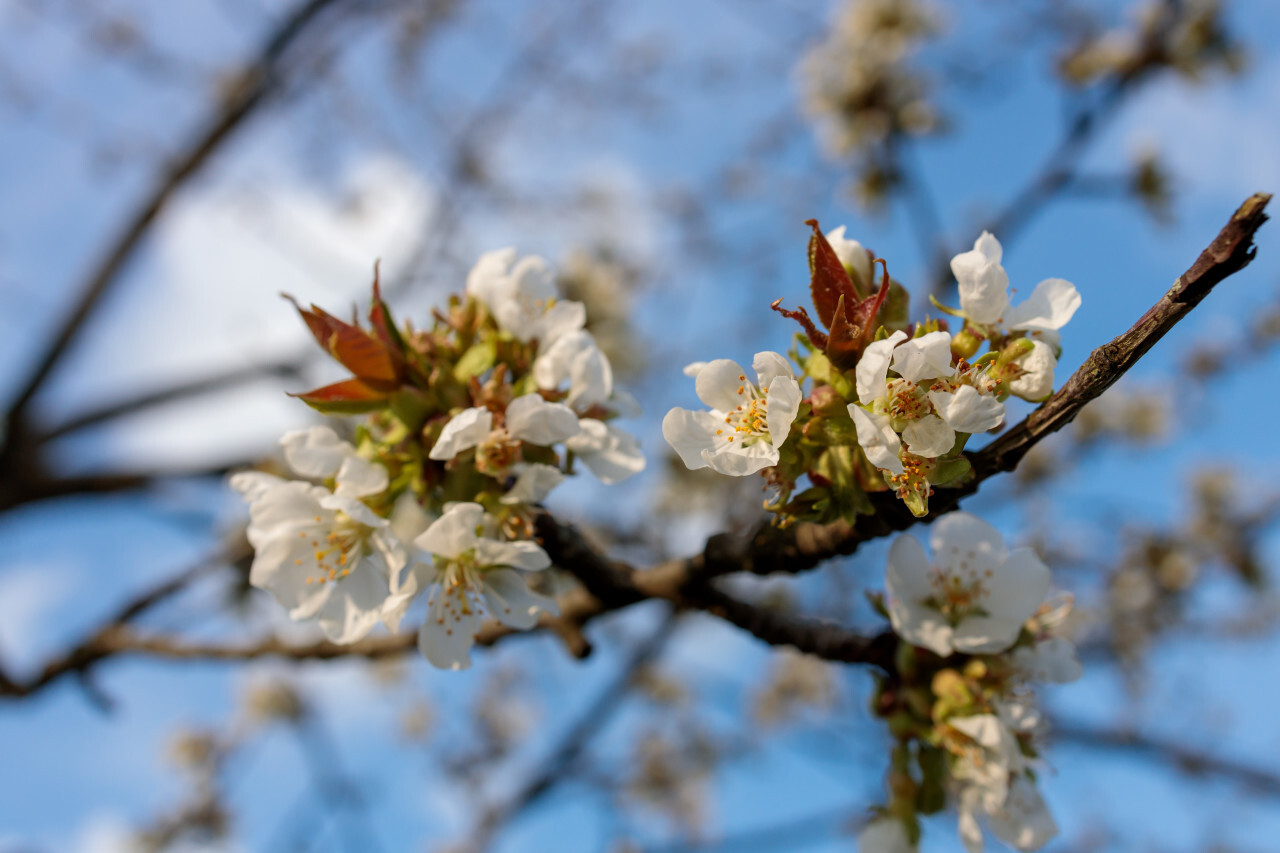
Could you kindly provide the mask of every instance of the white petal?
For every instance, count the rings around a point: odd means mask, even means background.
[[[360,561],[350,575],[334,583],[334,590],[317,615],[320,627],[331,641],[340,644],[348,644],[363,638],[378,623],[389,596],[389,592],[386,578],[369,557]]]
[[[399,631],[400,624],[408,608],[418,593],[435,583],[438,573],[435,567],[418,562],[408,571],[393,579],[388,599],[382,611],[381,620],[388,630],[394,633]]]
[[[708,363],[696,376],[696,392],[700,400],[710,408],[729,413],[740,404],[746,403],[749,399],[746,387],[746,374],[739,364],[729,359],[717,359]]]
[[[459,670],[470,668],[471,663],[470,652],[475,637],[484,622],[480,613],[473,610],[456,616],[446,615],[442,623],[431,611],[419,632],[418,643],[420,651],[432,665],[442,669]],[[437,589],[432,592],[437,596],[442,593]]]
[[[409,543],[426,530],[434,518],[422,508],[412,491],[406,491],[396,501],[389,519],[388,530],[400,542]]]
[[[558,300],[545,312],[535,325],[540,347],[546,347],[561,338],[582,329],[586,320],[586,309],[583,303],[570,300]]]
[[[372,509],[357,498],[336,494],[327,494],[318,501],[321,507],[326,509],[344,513],[356,521],[369,527],[379,528],[388,525],[387,520],[376,514]]]
[[[596,345],[576,354],[571,362],[569,371],[570,389],[567,405],[573,408],[582,410],[608,402],[613,395],[613,377],[611,365],[606,355]]]
[[[906,443],[908,451],[915,455],[927,458],[936,458],[948,452],[955,443],[955,430],[941,418],[935,415],[927,415],[910,423],[903,431],[902,438]]]
[[[478,540],[476,530],[484,521],[484,509],[479,503],[455,503],[447,509],[445,513],[413,541],[419,549],[453,560],[463,553],[474,548]]]
[[[466,292],[487,305],[492,313],[492,307],[499,299],[504,298],[508,282],[508,270],[517,257],[517,251],[513,246],[483,253],[467,276]]]
[[[565,442],[566,448],[578,456],[592,473],[605,484],[617,483],[643,470],[645,466],[645,458],[638,440],[628,433],[595,419],[581,419],[582,432]],[[701,468],[703,445],[698,445],[697,459]]]
[[[344,458],[336,476],[335,494],[355,498],[377,494],[386,490],[389,482],[387,471],[382,465],[370,462],[358,456],[351,455]]]
[[[886,572],[886,588],[892,598],[919,602],[929,598],[933,593],[931,578],[933,569],[921,543],[911,534],[901,534],[895,540],[890,549]]]
[[[464,410],[452,418],[445,425],[439,438],[428,454],[428,458],[439,461],[451,460],[460,453],[474,447],[486,438],[492,430],[492,413],[486,408],[477,407]]]
[[[696,361],[685,366],[682,370],[684,375],[691,378],[695,378],[708,363],[705,361]]]
[[[321,516],[323,524],[332,521],[332,513],[325,511],[320,502],[331,494],[325,488],[300,481],[284,481],[263,493],[250,505],[250,539],[283,536],[296,536],[300,527],[308,527],[318,523],[313,520],[317,516]]]
[[[518,477],[512,487],[499,501],[505,504],[536,504],[542,502],[553,489],[564,481],[564,474],[556,467],[540,463],[526,464],[522,463],[514,467]]]
[[[477,564],[484,567],[494,566],[503,567],[512,567],[532,571],[546,569],[552,562],[545,551],[535,543],[530,541],[515,541],[505,542],[482,538],[476,543],[475,554]]]
[[[1000,319],[1009,303],[1007,274],[1000,263],[1002,253],[998,241],[985,231],[974,244],[974,250],[955,256],[951,262],[951,269],[957,280],[961,309],[971,321],[981,324],[992,324]]]
[[[1054,377],[1057,361],[1052,348],[1044,342],[1036,340],[1033,344],[1031,351],[1012,361],[1026,372],[1009,384],[1009,389],[1012,394],[1026,400],[1034,402],[1042,400],[1053,393]]]
[[[997,529],[978,517],[966,512],[958,511],[946,514],[932,525],[930,533],[930,545],[937,563],[948,570],[960,570],[963,562],[967,564],[964,568],[976,568],[980,574],[990,569],[993,573],[1004,561],[1008,552],[1003,537]]]
[[[504,624],[523,631],[536,626],[540,612],[558,615],[558,607],[553,599],[533,592],[528,587],[524,578],[517,572],[507,569],[496,569],[484,573],[483,595],[490,614]]]
[[[918,382],[928,379],[953,376],[957,370],[952,366],[951,339],[950,333],[943,331],[935,331],[905,342],[893,351],[892,369],[909,382]]]
[[[506,413],[506,429],[512,437],[535,445],[546,446],[568,439],[579,431],[578,416],[564,404],[548,402],[537,393],[531,393],[515,399],[508,406]]]
[[[983,853],[984,847],[984,840],[982,831],[977,819],[977,813],[979,793],[970,786],[962,791],[957,811],[958,817],[958,833],[968,853]]]
[[[997,427],[1003,421],[1005,412],[1004,404],[992,396],[981,394],[974,386],[960,385],[953,392],[943,391],[929,391],[927,396],[932,403],[938,415],[944,419],[956,432],[981,433]]]
[[[346,457],[355,453],[354,446],[339,438],[333,430],[324,426],[316,426],[308,429],[286,433],[280,440],[286,460],[294,471],[303,476],[317,478],[328,478],[335,474]]]
[[[1040,282],[1026,301],[1009,309],[1005,314],[1006,323],[1011,330],[1059,330],[1068,322],[1082,303],[1082,298],[1074,285],[1064,279],[1052,278]]]
[[[908,337],[904,331],[897,331],[885,339],[873,342],[866,347],[855,369],[856,385],[859,401],[866,406],[886,395],[887,374],[894,348]]]
[[[776,352],[764,351],[756,354],[753,359],[753,370],[757,373],[759,389],[769,388],[774,379],[779,376],[794,379],[794,371],[786,357]]]
[[[687,410],[682,408],[672,408],[663,419],[662,428],[664,438],[677,453],[688,468],[694,470],[706,467],[707,463],[703,455],[704,451],[714,451],[717,445],[715,433],[717,429],[723,428],[724,424],[708,412]],[[590,422],[584,418],[584,424]]]
[[[761,441],[747,446],[736,443],[727,443],[712,451],[704,450],[703,455],[707,466],[720,473],[729,476],[748,476],[777,464],[779,457],[778,450],[768,442]]]
[[[848,410],[855,424],[859,442],[869,461],[874,465],[893,474],[902,474],[904,469],[898,455],[901,445],[899,437],[893,430],[888,415],[876,413],[869,413],[856,404],[849,404]]]
[[[1004,804],[1000,809],[987,815],[989,827],[996,836],[1019,851],[1032,851],[1040,849],[1058,834],[1058,827],[1034,784],[1025,776],[1019,775],[1012,784]]]
[[[255,501],[272,488],[287,482],[281,478],[264,472],[252,471],[245,471],[232,475],[229,479],[229,485],[242,496],[245,501],[251,503]]]
[[[1032,616],[1044,601],[1049,589],[1050,571],[1031,548],[1020,548],[1010,552],[991,577],[991,589],[982,604],[991,615],[999,614],[1022,623]]]
[[[775,447],[780,448],[786,441],[802,400],[802,393],[795,379],[787,375],[777,375],[768,386],[766,421],[770,439]]]

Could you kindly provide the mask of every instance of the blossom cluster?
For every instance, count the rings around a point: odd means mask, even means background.
[[[419,646],[431,664],[463,669],[486,614],[515,629],[531,628],[541,613],[556,613],[555,601],[528,588],[527,577],[552,563],[532,535],[533,508],[581,464],[604,483],[616,483],[642,470],[646,462],[636,439],[616,426],[615,420],[640,413],[634,399],[614,382],[611,364],[587,328],[584,304],[559,298],[553,273],[543,259],[505,249],[484,254],[467,277],[465,296],[451,298],[447,313],[436,311],[429,329],[396,325],[375,281],[368,329],[341,320],[316,307],[298,310],[321,346],[354,375],[350,378],[297,396],[317,410],[331,415],[364,415],[349,442],[325,425],[288,433],[281,441],[289,476],[257,471],[234,474],[230,483],[250,505],[248,537],[256,552],[249,581],[273,594],[294,620],[314,619],[332,642],[348,644],[363,638],[380,622],[395,631],[416,596],[426,594],[428,612],[419,634]]]
[[[1074,286],[1061,278],[1042,281],[1025,301],[1012,306],[999,241],[985,231],[970,250],[950,262],[958,283],[959,309],[935,304],[942,313],[961,319],[963,327],[953,336],[943,318],[908,324],[906,289],[889,277],[886,264],[838,228],[825,235],[811,222],[810,260],[813,303],[823,332],[804,309],[773,308],[804,327],[790,358],[772,351],[755,355],[752,379],[736,362],[722,359],[685,368],[708,411],[670,410],[663,423],[664,436],[689,468],[707,467],[732,477],[760,473],[776,492],[767,506],[783,524],[801,520],[826,522],[872,511],[865,493],[891,489],[916,516],[925,516],[934,487],[959,484],[971,471],[963,451],[970,436],[999,428],[1005,421],[1005,402],[1011,395],[1035,402],[1052,395],[1060,331],[1082,302]],[[797,490],[800,479],[808,478],[810,488]],[[807,396],[801,385],[811,381]]]
[[[1072,602],[1062,595],[1048,600],[1050,571],[1029,548],[1008,549],[998,531],[972,515],[956,511],[936,521],[931,532],[932,561],[916,538],[903,534],[892,545],[886,579],[888,598],[884,606],[900,641],[894,673],[880,681],[874,703],[875,712],[885,719],[896,743],[888,787],[893,797],[865,827],[859,840],[862,853],[904,853],[915,850],[920,836],[918,818],[952,805],[958,813],[960,836],[970,853],[983,850],[983,827],[1016,850],[1037,850],[1057,834],[1057,827],[1036,786],[1039,742],[1045,727],[1034,700],[1033,687],[1038,683],[1067,683],[1081,677],[1081,667],[1072,644],[1061,632]]]

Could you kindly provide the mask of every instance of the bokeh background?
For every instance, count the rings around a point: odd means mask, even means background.
[[[574,481],[548,505],[638,564],[695,551],[710,533],[756,522],[759,485],[692,476],[672,466],[658,426],[667,407],[693,404],[685,362],[787,348],[794,329],[767,305],[806,301],[806,218],[847,225],[912,291],[915,317],[950,292],[945,260],[994,226],[1016,289],[1055,275],[1075,282],[1085,302],[1066,332],[1058,381],[1155,302],[1249,193],[1280,187],[1280,6],[1267,0],[971,0],[920,2],[750,0],[0,0],[0,396],[7,413],[0,462],[0,671],[20,685],[163,581],[194,568],[191,583],[132,621],[148,634],[235,645],[273,634],[300,642],[313,636],[246,583],[242,508],[224,485],[225,473],[270,457],[280,434],[318,419],[286,394],[341,376],[315,349],[281,291],[341,314],[366,294],[376,259],[398,315],[423,317],[461,287],[479,252],[507,245],[550,258],[647,413],[636,424],[649,469],[620,488]],[[25,696],[0,696],[0,851],[248,850],[849,851],[856,826],[881,799],[888,740],[866,711],[871,675],[772,649],[715,620],[646,604],[591,625],[595,654],[576,661],[553,636],[522,636],[480,653],[468,673],[437,673],[421,659],[312,661],[109,658]],[[1068,430],[965,505],[1038,549],[1076,600],[1085,679],[1043,694],[1054,728],[1042,787],[1063,831],[1053,851],[1269,851],[1280,836],[1280,696],[1276,557],[1280,243],[1265,226],[1256,262],[1214,294]],[[802,578],[743,580],[742,595],[875,630],[863,592],[881,588],[886,542]],[[959,850],[952,815],[929,820],[923,850]]]

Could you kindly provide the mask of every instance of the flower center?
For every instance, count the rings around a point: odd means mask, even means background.
[[[727,429],[718,429],[715,435],[720,436],[728,433],[727,440],[731,443],[738,441],[743,446],[749,446],[759,441],[771,441],[768,431],[768,410],[767,389],[761,390],[747,383],[745,375],[739,375],[738,394],[746,398],[732,410],[726,413],[724,419]]]
[[[479,577],[479,570],[474,557],[474,551],[468,551],[453,559],[435,558],[440,572],[428,598],[428,608],[430,615],[439,625],[444,626],[461,621],[462,617],[483,611],[482,584]],[[446,634],[453,635],[452,626],[446,628]]]
[[[310,534],[313,538],[310,543],[314,549],[313,556],[319,574],[307,577],[306,584],[335,582],[348,576],[363,552],[369,528],[339,510],[334,515],[332,527],[317,529],[313,528]],[[309,533],[299,532],[299,538],[306,538]],[[297,558],[294,565],[302,565],[303,559]],[[315,522],[322,523],[322,516],[315,516]]]
[[[957,555],[959,560],[949,569],[934,567],[930,576],[930,584],[933,594],[927,603],[941,613],[953,627],[965,618],[975,615],[986,615],[984,604],[990,592],[987,584],[993,574],[991,569],[981,569],[977,563],[975,551],[970,550]]]

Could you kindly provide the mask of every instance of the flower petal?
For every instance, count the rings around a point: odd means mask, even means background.
[[[257,471],[244,471],[232,475],[229,479],[229,485],[242,496],[245,501],[251,503],[255,501],[272,488],[288,481],[277,476]]]
[[[786,357],[776,352],[768,351],[763,351],[756,354],[753,359],[753,369],[757,375],[759,388],[769,388],[774,379],[779,376],[794,379],[794,372],[790,363]]]
[[[902,331],[897,331],[885,339],[873,342],[866,347],[855,369],[856,385],[859,401],[864,405],[869,405],[874,401],[886,395],[887,375],[894,347],[906,339],[907,335]]]
[[[677,453],[689,470],[696,470],[708,466],[703,451],[714,451],[717,445],[715,431],[724,426],[722,421],[706,411],[693,411],[681,408],[672,408],[663,419],[662,430],[664,438]]]
[[[585,418],[580,421],[581,432],[565,442],[565,447],[580,457],[588,469],[605,484],[613,484],[622,481],[644,469],[646,461],[638,439],[631,435],[599,420]],[[702,463],[701,452],[699,448],[697,460]]]
[[[708,363],[696,376],[696,392],[700,400],[712,409],[727,412],[748,401],[749,397],[746,388],[746,374],[739,364],[729,359],[716,359]]]
[[[331,477],[336,473],[345,458],[355,453],[354,446],[341,439],[330,427],[316,426],[308,429],[286,433],[280,440],[287,463],[299,475],[320,479]]]
[[[355,455],[351,455],[344,458],[336,475],[335,495],[356,498],[380,493],[386,490],[389,482],[387,471],[382,465],[371,462]]]
[[[566,479],[564,475],[557,467],[540,463],[522,463],[514,466],[517,476],[515,483],[499,501],[504,504],[537,504],[544,500],[549,493]]]
[[[508,406],[506,413],[506,429],[512,437],[538,446],[549,446],[577,434],[579,430],[578,416],[564,404],[548,402],[537,393],[531,393],[514,399]]]
[[[877,467],[895,474],[903,474],[904,468],[898,455],[901,445],[900,438],[890,425],[890,418],[886,415],[878,413],[869,413],[856,404],[849,404],[847,408],[855,424],[859,443],[870,462]]]
[[[946,514],[932,525],[930,533],[930,546],[938,565],[952,571],[960,569],[963,561],[969,567],[977,568],[980,573],[989,569],[993,571],[1005,560],[1007,549],[1002,535],[998,530],[983,520],[969,513],[959,511]]]
[[[1046,398],[1053,393],[1055,372],[1057,361],[1052,348],[1044,342],[1036,340],[1033,344],[1031,351],[1013,360],[1016,365],[1026,372],[1008,384],[1012,394],[1028,401],[1037,402]]]
[[[778,374],[768,386],[766,424],[771,442],[775,448],[779,448],[786,442],[802,401],[802,393],[796,380],[790,376]]]
[[[1082,303],[1082,298],[1073,284],[1063,279],[1051,278],[1039,283],[1027,300],[1005,312],[1005,320],[1010,330],[1059,330],[1068,322]]]
[[[349,575],[334,583],[334,591],[317,614],[319,625],[329,640],[339,644],[348,644],[363,638],[380,620],[383,608],[389,597],[387,578],[379,569],[376,558],[365,557]]]
[[[478,540],[476,530],[483,523],[485,511],[479,503],[455,503],[447,509],[445,513],[413,541],[419,549],[450,559],[455,559],[461,554],[474,548]]]
[[[483,538],[475,545],[475,557],[478,565],[485,567],[497,566],[502,567],[511,567],[530,571],[543,570],[552,564],[550,558],[544,550],[532,541],[512,541],[506,542]]]
[[[483,593],[486,606],[492,616],[507,626],[522,630],[530,629],[536,625],[541,611],[557,616],[559,611],[554,599],[532,592],[528,587],[526,581],[518,572],[508,569],[496,569],[483,573]]]
[[[418,634],[418,645],[421,652],[432,665],[442,669],[461,670],[469,668],[471,664],[470,651],[475,638],[483,623],[482,615],[473,609],[456,615],[446,614],[443,618],[429,614]],[[432,591],[436,595],[442,594],[439,589]]]
[[[960,385],[953,391],[929,391],[927,395],[938,415],[944,419],[956,432],[979,433],[993,429],[1003,421],[1005,412],[1004,404],[992,396],[982,394],[974,387],[967,385]]]
[[[445,425],[439,438],[428,453],[428,458],[439,461],[451,460],[462,452],[476,446],[492,432],[492,414],[487,408],[477,407],[464,410],[449,420]]]
[[[902,433],[902,438],[906,443],[908,451],[915,455],[927,458],[936,458],[948,452],[955,445],[956,431],[941,418],[935,415],[927,415],[909,423]]]
[[[909,382],[919,382],[926,379],[954,376],[956,369],[952,366],[951,335],[944,331],[935,331],[905,342],[893,351],[892,369]]]

